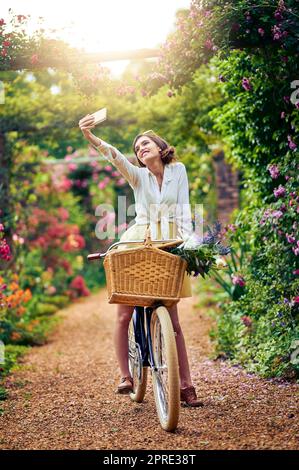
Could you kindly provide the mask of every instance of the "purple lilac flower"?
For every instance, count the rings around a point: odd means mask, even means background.
[[[242,85],[245,90],[248,91],[252,90],[252,87],[250,83],[249,78],[248,80],[245,76],[242,80]]]
[[[278,178],[280,174],[279,169],[277,165],[270,165],[268,169],[268,170],[270,174],[273,179],[277,179]]]
[[[272,28],[273,35],[273,39],[276,40],[277,40],[281,39],[282,35],[282,33],[280,29],[277,25],[274,25]]]
[[[288,144],[290,149],[292,150],[296,150],[297,148],[297,146],[295,142],[293,141],[291,136],[289,134],[288,137]]]
[[[263,37],[265,33],[264,29],[262,28],[258,28],[258,33]]]
[[[274,210],[272,213],[272,217],[276,219],[278,219],[283,216],[283,212],[279,210]]]
[[[299,248],[292,247],[292,251],[294,252],[295,256],[298,256],[299,254]]]
[[[0,223],[0,232],[3,232],[4,230],[4,225]]]
[[[292,244],[296,242],[296,240],[292,235],[286,234],[286,238],[288,242]]]
[[[285,212],[287,209],[285,204],[284,203],[280,206],[280,210],[283,212]]]
[[[281,185],[279,185],[279,187],[275,189],[273,190],[275,191],[273,191],[276,198],[282,197],[285,196],[286,192],[285,188]]]
[[[262,217],[260,221],[260,225],[264,225],[266,221],[271,215],[272,213],[270,209],[266,209],[264,212]]]
[[[281,119],[284,119],[286,114],[283,110],[281,113]]]
[[[280,20],[284,19],[283,18],[283,17],[280,10],[276,10],[274,14],[275,19]]]
[[[232,24],[232,31],[236,32],[237,31],[240,29],[240,25],[239,23],[236,23]]]

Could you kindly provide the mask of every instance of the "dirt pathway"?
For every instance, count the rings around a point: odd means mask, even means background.
[[[105,288],[100,293],[78,302],[60,312],[64,320],[45,346],[33,348],[22,361],[24,366],[7,379],[10,396],[3,404],[4,412],[0,419],[0,449],[170,449],[299,449],[299,422],[298,417],[299,385],[264,380],[245,373],[242,369],[218,361],[214,362],[208,359],[211,348],[208,336],[211,320],[194,307],[196,297],[180,301],[180,317],[188,348],[193,377],[199,395],[205,403],[204,408],[194,409],[181,408],[180,425],[175,434],[162,431],[157,420],[150,383],[144,404],[133,404],[127,396],[115,395],[114,390],[118,382],[119,376],[112,341],[113,325],[115,306],[107,304]]]

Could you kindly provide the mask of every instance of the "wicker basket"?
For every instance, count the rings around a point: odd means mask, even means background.
[[[180,294],[187,264],[185,260],[176,255],[171,254],[153,246],[150,237],[148,229],[144,245],[136,248],[123,250],[113,250],[107,254],[104,263],[108,293],[108,299],[109,303],[123,304],[134,306],[151,306],[159,302],[169,307],[178,302],[180,298]]]

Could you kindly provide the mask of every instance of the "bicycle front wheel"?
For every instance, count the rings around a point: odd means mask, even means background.
[[[160,306],[153,312],[151,322],[151,337],[153,349],[154,368],[153,371],[153,386],[156,406],[160,423],[163,429],[167,431],[174,431],[178,423],[180,408],[180,384],[178,360],[176,342],[171,319],[168,311],[164,306]]]

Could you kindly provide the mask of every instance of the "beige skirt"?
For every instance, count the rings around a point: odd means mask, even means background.
[[[142,242],[144,241],[147,225],[139,225],[135,224],[128,229],[128,230],[124,232],[120,239],[120,241],[140,240]],[[192,297],[192,293],[191,282],[190,276],[185,272],[180,297]],[[176,224],[172,222],[169,222],[169,238],[176,238],[177,236]],[[157,228],[157,239],[161,239],[161,225],[158,221]],[[134,247],[131,245],[120,245],[117,249],[128,249]]]

